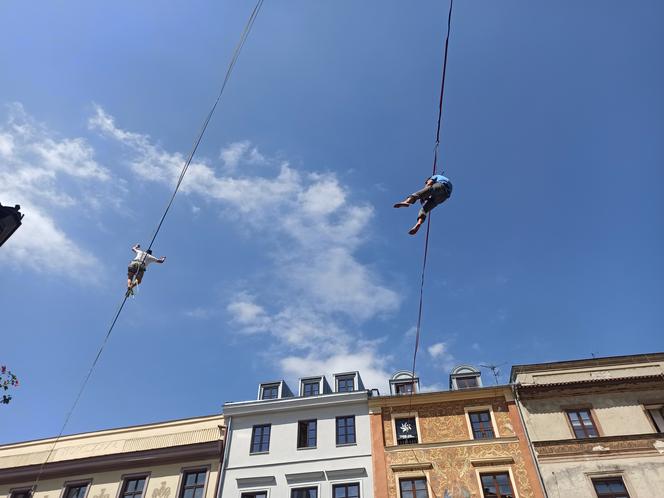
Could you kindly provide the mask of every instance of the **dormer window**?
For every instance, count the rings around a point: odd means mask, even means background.
[[[410,395],[419,391],[419,378],[413,376],[412,372],[408,371],[401,371],[394,374],[390,380],[390,393],[398,395]]]
[[[470,377],[457,377],[456,380],[457,388],[461,389],[466,388],[471,388],[478,387],[478,380],[476,377],[472,377],[468,376]]]
[[[355,375],[346,375],[344,376],[340,376],[336,377],[336,392],[350,392],[355,391]]]
[[[395,388],[396,394],[410,394],[414,392],[414,386],[412,382],[407,382],[405,383],[401,383],[395,384]]]
[[[450,376],[449,386],[451,390],[465,389],[482,387],[481,376],[481,372],[477,369],[468,365],[460,365],[453,369]]]
[[[304,378],[300,379],[300,396],[306,397],[317,396],[323,393],[323,378],[319,376],[320,377],[314,377]]]
[[[261,390],[260,399],[264,400],[275,399],[279,399],[279,384],[275,383],[276,384],[267,384],[261,385]]]

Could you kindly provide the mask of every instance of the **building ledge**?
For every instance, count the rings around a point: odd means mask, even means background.
[[[410,451],[413,449],[426,449],[435,448],[458,447],[476,446],[500,444],[505,444],[518,443],[518,438],[514,436],[512,437],[502,437],[490,439],[472,440],[449,441],[445,442],[423,443],[386,446],[384,451],[389,452]]]
[[[540,459],[556,459],[583,456],[591,456],[595,458],[609,455],[613,457],[621,455],[636,453],[646,453],[660,454],[664,453],[664,433],[641,434],[612,436],[606,436],[594,438],[574,439],[542,441],[534,441],[533,445]]]

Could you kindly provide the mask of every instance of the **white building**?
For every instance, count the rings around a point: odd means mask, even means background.
[[[224,403],[224,415],[228,429],[221,488],[221,498],[373,498],[373,488],[370,427],[368,407],[368,391],[364,389],[358,372],[335,374],[331,387],[324,375],[300,379],[296,396],[283,381],[260,384],[256,401]]]

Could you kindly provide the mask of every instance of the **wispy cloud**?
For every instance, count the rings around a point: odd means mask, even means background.
[[[451,370],[455,366],[456,360],[453,355],[449,352],[449,348],[447,342],[439,342],[429,346],[427,350],[431,358],[437,366],[447,371]]]
[[[89,191],[109,183],[111,176],[108,170],[96,161],[94,149],[84,138],[62,138],[32,118],[18,102],[8,106],[7,120],[0,127],[0,201],[7,205],[20,204],[26,217],[23,225],[2,249],[0,258],[14,261],[38,271],[67,275],[74,278],[97,264],[97,260],[93,254],[75,242],[58,224],[58,216],[78,207],[95,208],[99,200]]]
[[[367,231],[374,213],[370,204],[352,202],[347,188],[332,172],[305,172],[292,167],[288,162],[267,157],[248,141],[240,141],[223,148],[220,157],[224,167],[217,171],[206,159],[193,162],[182,186],[183,193],[202,197],[225,208],[229,219],[237,219],[237,210],[250,215],[245,229],[267,243],[270,264],[260,286],[246,285],[226,302],[224,310],[233,329],[241,334],[268,334],[275,338],[276,347],[285,357],[276,365],[287,375],[299,375],[305,371],[327,373],[342,370],[362,370],[367,386],[386,382],[391,358],[379,353],[375,345],[369,345],[357,327],[368,320],[385,317],[399,309],[400,298],[358,254],[358,249],[367,243]],[[117,142],[130,151],[129,166],[144,181],[173,185],[185,158],[179,153],[166,151],[147,136],[122,129],[116,125],[113,117],[97,106],[89,122],[90,128]],[[247,169],[244,164],[270,163],[275,168]]]

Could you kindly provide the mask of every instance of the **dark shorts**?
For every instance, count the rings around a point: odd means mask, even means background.
[[[442,183],[434,183],[434,184],[412,194],[411,195],[417,199],[423,204],[418,214],[418,218],[425,219],[427,215],[432,209],[446,201],[451,196],[451,185],[447,185]]]
[[[137,261],[132,261],[128,266],[128,278],[133,278],[135,275],[141,278],[143,275],[146,269],[144,265]]]

